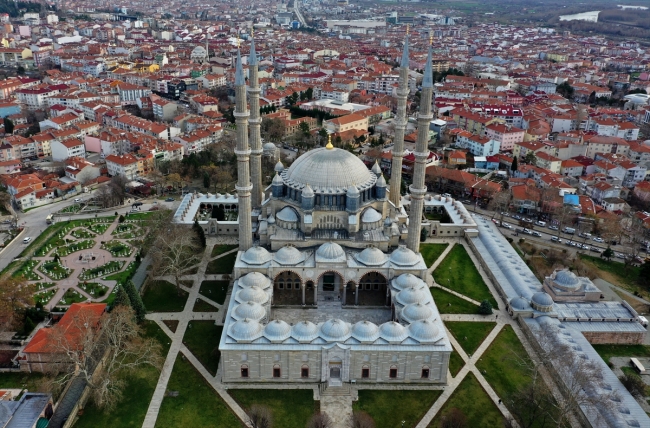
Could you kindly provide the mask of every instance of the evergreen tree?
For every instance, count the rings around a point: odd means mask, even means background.
[[[201,247],[204,248],[206,247],[206,240],[205,233],[202,227],[199,225],[198,220],[195,220],[193,227],[197,235],[198,240]]]
[[[644,286],[650,286],[650,261],[646,260],[641,266],[639,274],[639,283]]]
[[[135,286],[131,280],[128,280],[124,285],[125,290],[128,296],[135,314],[136,320],[139,324],[144,321],[146,313],[146,309],[139,293],[136,289]]]
[[[8,134],[13,134],[14,128],[14,123],[7,117],[5,117],[3,121],[4,123],[5,133]]]
[[[210,188],[210,177],[208,173],[204,171],[203,176],[203,183],[205,188],[208,189]]]
[[[512,172],[514,172],[518,170],[518,158],[516,157],[514,157],[513,161],[510,168]]]
[[[421,234],[420,238],[421,242],[422,242],[426,241],[428,234],[426,228],[422,228],[421,230]]]
[[[602,258],[607,258],[605,259],[610,260],[614,255],[614,251],[608,246],[606,249],[601,255]]]
[[[478,312],[483,315],[489,315],[493,313],[492,307],[489,301],[489,300],[486,299],[482,301],[480,306]]]
[[[115,285],[118,287],[112,307],[114,308],[120,306],[131,306],[131,302],[129,297],[124,287],[119,285]]]

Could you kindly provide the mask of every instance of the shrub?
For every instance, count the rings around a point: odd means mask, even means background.
[[[479,314],[485,315],[489,315],[493,313],[492,307],[489,301],[489,300],[486,299],[482,301],[480,306],[478,310]]]
[[[521,244],[525,242],[525,238],[520,238],[518,242],[520,243],[518,244]]]
[[[123,223],[125,220],[125,219],[124,215],[120,215],[118,221],[119,223]]]

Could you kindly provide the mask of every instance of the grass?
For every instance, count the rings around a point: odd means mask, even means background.
[[[12,277],[16,278],[21,276],[28,280],[38,280],[42,278],[36,274],[32,269],[40,262],[33,260],[28,260],[23,263],[18,270],[13,273]]]
[[[38,385],[43,375],[39,373],[18,373],[12,372],[10,373],[0,373],[0,389],[23,389],[25,388],[30,391],[38,391]]]
[[[210,385],[202,377],[191,364],[182,358],[177,358],[168,385],[168,390],[179,392],[177,397],[167,396],[163,399],[156,424],[156,428],[198,427],[225,428],[241,427],[242,423],[230,410]]]
[[[479,306],[458,297],[440,288],[432,287],[430,290],[440,314],[478,314]]]
[[[224,304],[226,295],[228,291],[229,281],[214,281],[208,280],[202,282],[200,288],[199,292],[213,301],[219,304]]]
[[[498,306],[496,301],[490,292],[467,252],[462,245],[455,245],[445,258],[433,272],[433,276],[437,283],[480,302],[486,299],[489,300],[493,308],[497,308]]]
[[[485,378],[495,391],[498,396],[504,401],[515,392],[522,387],[531,382],[528,371],[520,362],[529,362],[529,358],[526,352],[511,326],[507,325],[504,327],[479,360],[476,365],[481,371]]]
[[[42,305],[46,305],[52,298],[56,293],[57,292],[57,288],[51,288],[46,290],[42,290],[34,294],[34,300],[35,304],[41,303]]]
[[[449,330],[466,353],[473,354],[480,345],[497,324],[493,322],[445,322],[445,325]]]
[[[88,230],[82,228],[78,228],[69,233],[71,234],[70,235],[78,239],[90,239],[95,237],[96,235]]]
[[[116,240],[112,240],[102,244],[101,248],[110,252],[113,257],[127,257],[133,252],[133,248],[123,242]]]
[[[367,412],[374,420],[377,428],[388,428],[401,427],[404,420],[405,422],[404,427],[415,427],[431,406],[438,398],[443,391],[437,390],[359,390],[359,400],[353,403],[353,409]]]
[[[215,375],[217,370],[220,358],[220,354],[218,347],[222,332],[222,326],[216,326],[212,320],[206,321],[194,321],[189,322],[183,341],[187,347],[211,374]]]
[[[262,405],[271,409],[273,420],[273,426],[285,428],[304,428],[315,411],[319,410],[319,403],[313,400],[313,391],[309,389],[289,390],[275,390],[271,389],[265,390],[256,389],[252,390],[240,389],[231,389],[227,392],[246,410],[254,404]]]
[[[197,299],[197,300],[193,308],[193,312],[218,312],[218,308],[215,307],[201,299]]]
[[[211,257],[213,258],[217,256],[225,253],[234,249],[238,248],[238,245],[233,245],[219,244],[214,246],[211,253]]]
[[[458,352],[453,351],[450,355],[449,366],[449,370],[451,374],[452,377],[455,377],[459,372],[465,364],[462,358],[458,353]]]
[[[234,265],[236,260],[237,254],[235,251],[234,253],[228,254],[217,259],[210,261],[207,266],[205,273],[208,274],[228,274],[232,273]]]
[[[126,283],[130,279],[131,279],[140,264],[132,260],[129,264],[126,269],[120,272],[104,277],[104,280],[114,280],[118,282],[116,283],[122,285]]]
[[[150,217],[153,212],[139,212],[137,213],[127,213],[125,216],[126,220],[146,220]]]
[[[474,428],[490,428],[502,426],[503,418],[501,413],[481,386],[473,374],[470,371],[459,385],[454,392],[441,409],[429,426],[430,427],[442,427],[441,423],[443,416],[453,408],[458,408],[467,418],[467,426]]]
[[[152,396],[160,374],[158,370],[149,366],[144,366],[124,377],[125,385],[125,393],[123,398],[117,405],[113,411],[106,412],[89,403],[84,409],[84,413],[75,424],[75,428],[91,428],[136,427],[141,427]],[[163,353],[167,353],[169,346],[169,339],[154,321],[144,321],[143,326],[143,336],[155,338],[161,343]]]
[[[113,260],[103,265],[98,266],[94,268],[84,270],[78,277],[81,280],[86,280],[95,278],[111,273],[119,271],[123,266],[125,262]]]
[[[66,303],[59,302],[60,304],[71,305],[74,303],[77,303],[86,302],[88,299],[83,295],[72,288],[69,288],[65,293],[62,298],[65,302]]]
[[[631,265],[625,266],[625,264],[617,261],[608,261],[599,257],[580,254],[580,259],[597,270],[596,274],[604,280],[612,283],[632,293],[638,292],[642,298],[649,298],[650,294],[647,289],[638,285],[638,281],[640,273],[640,267],[632,266]]]
[[[44,274],[53,279],[58,280],[63,279],[69,277],[73,270],[64,266],[60,262],[52,261],[47,261],[40,265],[38,269]]]
[[[447,248],[449,244],[420,244],[420,252],[424,259],[425,263],[427,267],[431,267],[433,264]]]
[[[94,298],[99,298],[104,296],[108,290],[108,287],[98,283],[79,283],[78,286],[83,290],[89,294]]]
[[[148,285],[142,298],[144,305],[148,311],[159,312],[182,312],[189,294],[181,289],[180,296],[175,285],[167,281],[161,280],[153,281]]]
[[[650,357],[650,345],[610,345],[594,344],[593,347],[605,362],[609,362],[610,357],[641,357],[645,358]]]

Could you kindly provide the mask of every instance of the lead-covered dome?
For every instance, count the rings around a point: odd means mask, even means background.
[[[432,343],[438,340],[440,334],[440,330],[433,321],[427,320],[419,320],[409,325],[408,331],[410,336],[414,339],[421,343]]]
[[[316,252],[316,256],[319,261],[342,262],[346,261],[346,254],[343,248],[339,244],[332,242],[328,242],[323,244],[318,248]]]
[[[231,325],[228,331],[228,335],[238,342],[250,342],[257,339],[262,335],[263,327],[258,321],[249,319],[243,319],[237,321]]]
[[[365,186],[374,184],[376,177],[359,158],[345,150],[334,148],[317,148],[302,155],[287,169],[281,173],[285,182],[293,187],[299,187],[309,184],[316,191],[327,189],[340,189],[344,190],[351,186]]]
[[[350,336],[350,329],[348,324],[343,321],[339,319],[331,319],[322,324],[320,331],[321,331],[320,337],[327,341],[342,341],[346,339]]]
[[[379,328],[380,337],[390,343],[400,343],[408,337],[408,332],[406,328],[400,324],[394,321],[390,321],[381,325]]]
[[[262,305],[266,303],[269,299],[268,294],[261,288],[257,286],[253,286],[244,288],[236,293],[235,298],[238,302],[242,303],[249,302],[249,301],[258,303]]]
[[[414,304],[410,304],[405,306],[400,313],[400,319],[404,321],[409,323],[430,318],[433,314],[433,311],[429,305],[425,305],[421,303],[416,303]]]
[[[269,262],[272,258],[271,254],[264,248],[259,246],[253,246],[244,252],[240,260],[249,265],[260,265]]]
[[[383,265],[386,261],[386,256],[381,250],[376,247],[368,247],[356,255],[356,260],[361,263],[367,266],[378,266]]]
[[[303,254],[299,250],[294,247],[286,246],[281,248],[277,251],[273,257],[275,261],[282,265],[295,265],[302,262],[305,258]]]
[[[239,278],[238,284],[243,287],[251,287],[256,286],[265,289],[271,287],[271,280],[267,277],[261,273],[257,272],[251,272]]]
[[[370,207],[366,209],[362,215],[362,222],[365,223],[374,223],[382,220],[382,215],[373,208],[371,207]]]
[[[428,297],[427,292],[425,292],[424,287],[420,286],[418,287],[410,287],[406,288],[398,293],[396,297],[396,301],[400,304],[404,306],[411,304],[418,303],[423,303]]]
[[[302,343],[308,343],[314,340],[318,335],[319,330],[318,326],[309,321],[302,321],[293,326],[291,336],[299,342]]]
[[[512,308],[518,310],[523,310],[530,309],[530,306],[527,300],[522,297],[515,297],[511,299],[509,303]]]
[[[419,262],[419,258],[414,252],[403,245],[401,245],[393,251],[389,258],[392,263],[399,266],[413,266]]]
[[[266,315],[266,311],[262,305],[256,302],[252,301],[248,301],[237,306],[233,312],[233,318],[238,319],[253,319],[259,321],[263,319]]]
[[[287,339],[291,336],[291,326],[286,322],[282,320],[274,320],[267,324],[264,330],[264,335],[267,339],[273,343],[278,343],[283,341]]]
[[[298,217],[295,211],[291,208],[287,206],[281,210],[277,213],[276,218],[279,220],[289,222],[296,222],[298,221]]]
[[[360,321],[354,324],[351,334],[353,338],[357,339],[360,343],[371,343],[375,341],[379,336],[379,327],[373,323],[366,320]]]
[[[545,292],[538,292],[532,295],[531,302],[533,308],[539,311],[544,312],[551,312],[553,305],[553,301],[550,295]]]
[[[408,273],[400,275],[392,280],[392,284],[395,289],[402,290],[409,287],[417,287],[422,285],[422,280],[418,277],[412,274]]]
[[[564,289],[569,290],[577,289],[580,285],[580,281],[578,277],[572,272],[568,270],[564,269],[557,272],[553,280],[557,286],[559,286]]]

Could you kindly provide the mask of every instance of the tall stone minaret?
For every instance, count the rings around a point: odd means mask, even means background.
[[[407,123],[406,114],[406,104],[409,91],[408,83],[409,65],[409,37],[407,32],[400,68],[400,76],[397,91],[397,113],[395,119],[395,125],[394,144],[392,154],[392,160],[390,184],[390,200],[398,212],[401,205],[401,189],[402,167],[404,152],[404,136]]]
[[[424,196],[427,190],[425,184],[425,180],[426,160],[428,156],[429,125],[433,118],[431,106],[432,104],[433,82],[432,73],[432,48],[430,45],[424,73],[422,88],[420,108],[417,120],[417,139],[415,153],[415,161],[412,185],[409,188],[411,200],[407,241],[407,247],[417,253],[419,252],[420,238],[424,200]]]
[[[262,154],[262,148],[260,132],[261,120],[259,108],[260,89],[258,75],[258,61],[255,49],[254,36],[253,30],[251,30],[251,41],[250,54],[248,63],[249,67],[249,87],[248,92],[250,95],[250,117],[249,121],[250,137],[251,158],[250,162],[252,185],[252,207],[255,209],[260,208],[263,200],[263,194],[261,164]]]
[[[252,186],[250,180],[249,161],[251,152],[248,141],[248,119],[250,114],[247,108],[247,95],[246,83],[239,49],[238,49],[236,62],[235,85],[235,96],[236,102],[234,114],[236,122],[237,134],[237,142],[235,152],[237,159],[237,172],[238,178],[236,186],[239,203],[239,250],[245,251],[252,246],[251,194]]]

